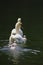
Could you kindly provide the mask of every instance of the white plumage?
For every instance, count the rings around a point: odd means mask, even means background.
[[[9,39],[9,44],[11,44],[15,42],[16,40],[16,43],[26,43],[26,39],[27,40],[25,36],[23,36],[23,31],[21,29],[21,24],[22,24],[20,20],[21,20],[19,17],[18,21],[15,26],[15,27],[16,28],[11,31],[11,35]]]
[[[11,31],[11,35],[16,35],[16,29],[14,29]],[[23,36],[23,32],[20,28],[19,30],[19,34],[22,36]]]

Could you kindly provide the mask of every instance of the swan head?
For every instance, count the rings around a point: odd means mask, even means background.
[[[20,26],[22,24],[21,19],[22,18],[18,18],[17,21],[17,22]]]
[[[15,26],[16,31],[20,31],[18,30],[20,29],[22,24],[21,19],[22,18],[18,18],[17,22]]]
[[[21,18],[19,18],[18,17],[17,22],[21,22]]]
[[[17,22],[15,26],[16,27],[20,27],[22,25],[21,18],[19,18],[18,17]]]

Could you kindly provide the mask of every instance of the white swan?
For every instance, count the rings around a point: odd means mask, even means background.
[[[11,35],[9,39],[9,43],[11,44],[15,42],[13,41],[16,41],[16,43],[26,43],[26,39],[27,40],[25,36],[23,36],[23,33],[21,29],[21,23],[22,25],[21,20],[21,18],[19,18],[18,21],[15,26],[15,29],[12,30]]]
[[[17,43],[26,43],[26,39],[27,40],[25,36],[23,37],[19,34],[15,34],[17,35],[11,35],[10,38],[10,43],[14,43],[15,40]]]
[[[18,18],[17,23],[15,25],[15,29],[14,29],[11,31],[11,35],[16,35],[14,34],[18,33],[23,36],[23,31],[21,30],[21,26],[22,22],[21,24],[21,18]]]

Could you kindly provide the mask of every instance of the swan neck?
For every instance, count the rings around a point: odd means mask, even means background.
[[[19,33],[19,29],[21,29],[19,27],[15,27],[16,31],[16,33]]]

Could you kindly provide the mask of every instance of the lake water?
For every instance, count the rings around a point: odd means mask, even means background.
[[[43,47],[42,47],[43,41],[40,40],[34,40],[31,37],[32,36],[32,34],[29,34],[30,38],[27,41],[26,45],[24,46],[24,48],[20,48],[20,47],[17,48],[21,49],[20,51],[18,50],[17,51],[14,51],[14,50],[11,51],[11,50],[9,51],[8,47],[7,47],[7,44],[8,44],[7,34],[5,35],[5,37],[4,37],[4,34],[2,36],[7,39],[0,39],[0,65],[43,65]],[[21,51],[21,50],[23,50]],[[34,36],[34,35],[33,35]],[[31,39],[30,38],[31,38]]]

